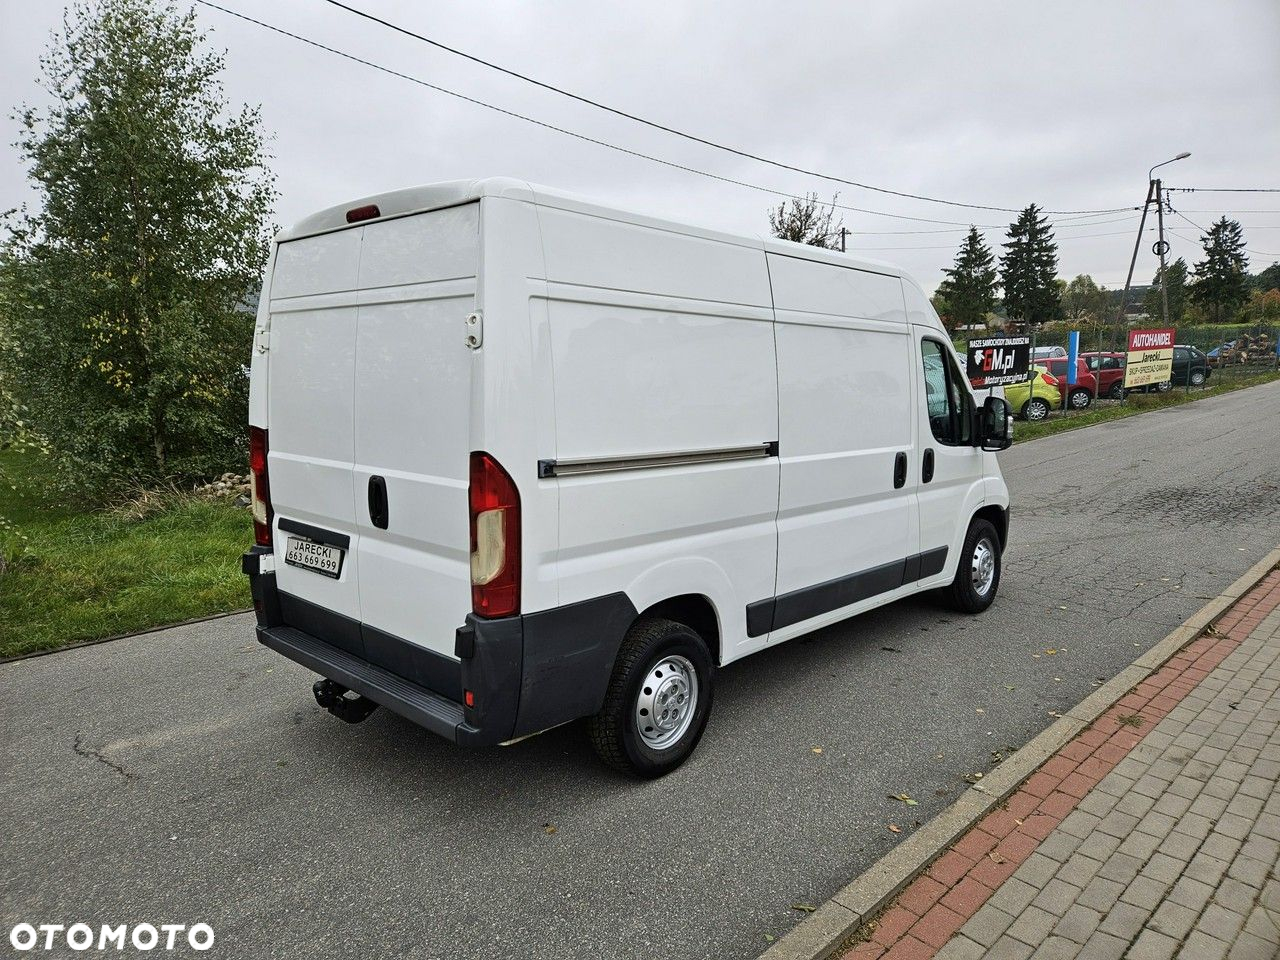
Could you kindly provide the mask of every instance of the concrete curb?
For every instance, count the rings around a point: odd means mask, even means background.
[[[1010,795],[1048,759],[1182,649],[1280,563],[1280,547],[1275,548],[1224,591],[1105,684],[1003,762],[959,798],[832,897],[760,956],[760,960],[825,960],[888,903],[949,846]]]
[[[8,657],[0,658],[0,666],[10,663],[55,654],[62,653],[175,628],[217,620],[252,612],[254,608],[248,607],[148,628],[127,633],[73,643],[53,648],[29,652]]]

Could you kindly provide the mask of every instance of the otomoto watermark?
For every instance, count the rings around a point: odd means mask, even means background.
[[[168,951],[186,948],[205,952],[214,946],[215,933],[209,924],[148,923],[128,924],[50,923],[17,923],[9,930],[9,943],[17,951],[45,951],[68,949],[79,952],[109,950],[122,951],[128,948],[144,952],[157,950]]]

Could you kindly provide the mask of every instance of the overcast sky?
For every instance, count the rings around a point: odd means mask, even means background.
[[[1164,169],[1169,186],[1280,187],[1280,4],[1279,0],[1090,2],[729,2],[652,3],[347,0],[359,7],[463,50],[646,118],[786,163],[893,189],[978,204],[1072,210],[1137,206],[1145,197],[1147,167],[1187,149],[1193,156]],[[227,55],[226,91],[232,100],[262,103],[281,194],[275,218],[284,225],[324,206],[409,184],[505,174],[582,193],[612,204],[737,232],[764,233],[770,196],[588,144],[423,88],[199,6],[198,17]],[[906,216],[996,226],[986,234],[997,245],[1012,214],[925,203],[829,183],[699,146],[532,87],[354,17],[319,0],[218,0],[221,4],[417,77],[578,132],[708,172],[790,193],[840,191],[840,203]],[[965,228],[845,211],[851,250],[901,265],[931,290],[952,258]],[[40,102],[37,59],[62,11],[57,0],[0,0],[0,105]],[[1063,219],[1058,228],[1062,277],[1088,273],[1109,286],[1122,286],[1137,222],[1135,213]],[[1280,258],[1280,194],[1174,193],[1173,204],[1202,226],[1225,212],[1243,222],[1254,271]],[[33,200],[7,109],[0,158],[0,210]],[[1174,216],[1173,255],[1198,259],[1197,230]],[[1147,242],[1134,279],[1148,282],[1155,264]]]

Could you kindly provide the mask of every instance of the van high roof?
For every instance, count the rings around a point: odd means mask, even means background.
[[[828,249],[778,239],[771,236],[732,234],[684,222],[666,220],[601,204],[580,195],[508,177],[494,177],[485,179],[447,181],[416,186],[351,200],[311,215],[284,229],[276,237],[277,243],[355,226],[346,219],[349,211],[376,205],[381,220],[469,203],[486,197],[502,197],[688,235],[760,249],[779,254],[846,266],[907,279],[900,269],[888,263],[856,257]]]

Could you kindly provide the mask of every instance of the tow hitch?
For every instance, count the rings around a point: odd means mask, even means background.
[[[318,704],[343,721],[354,724],[364,721],[379,706],[376,702],[358,694],[348,697],[349,689],[329,679],[323,679],[313,683],[313,693]]]

